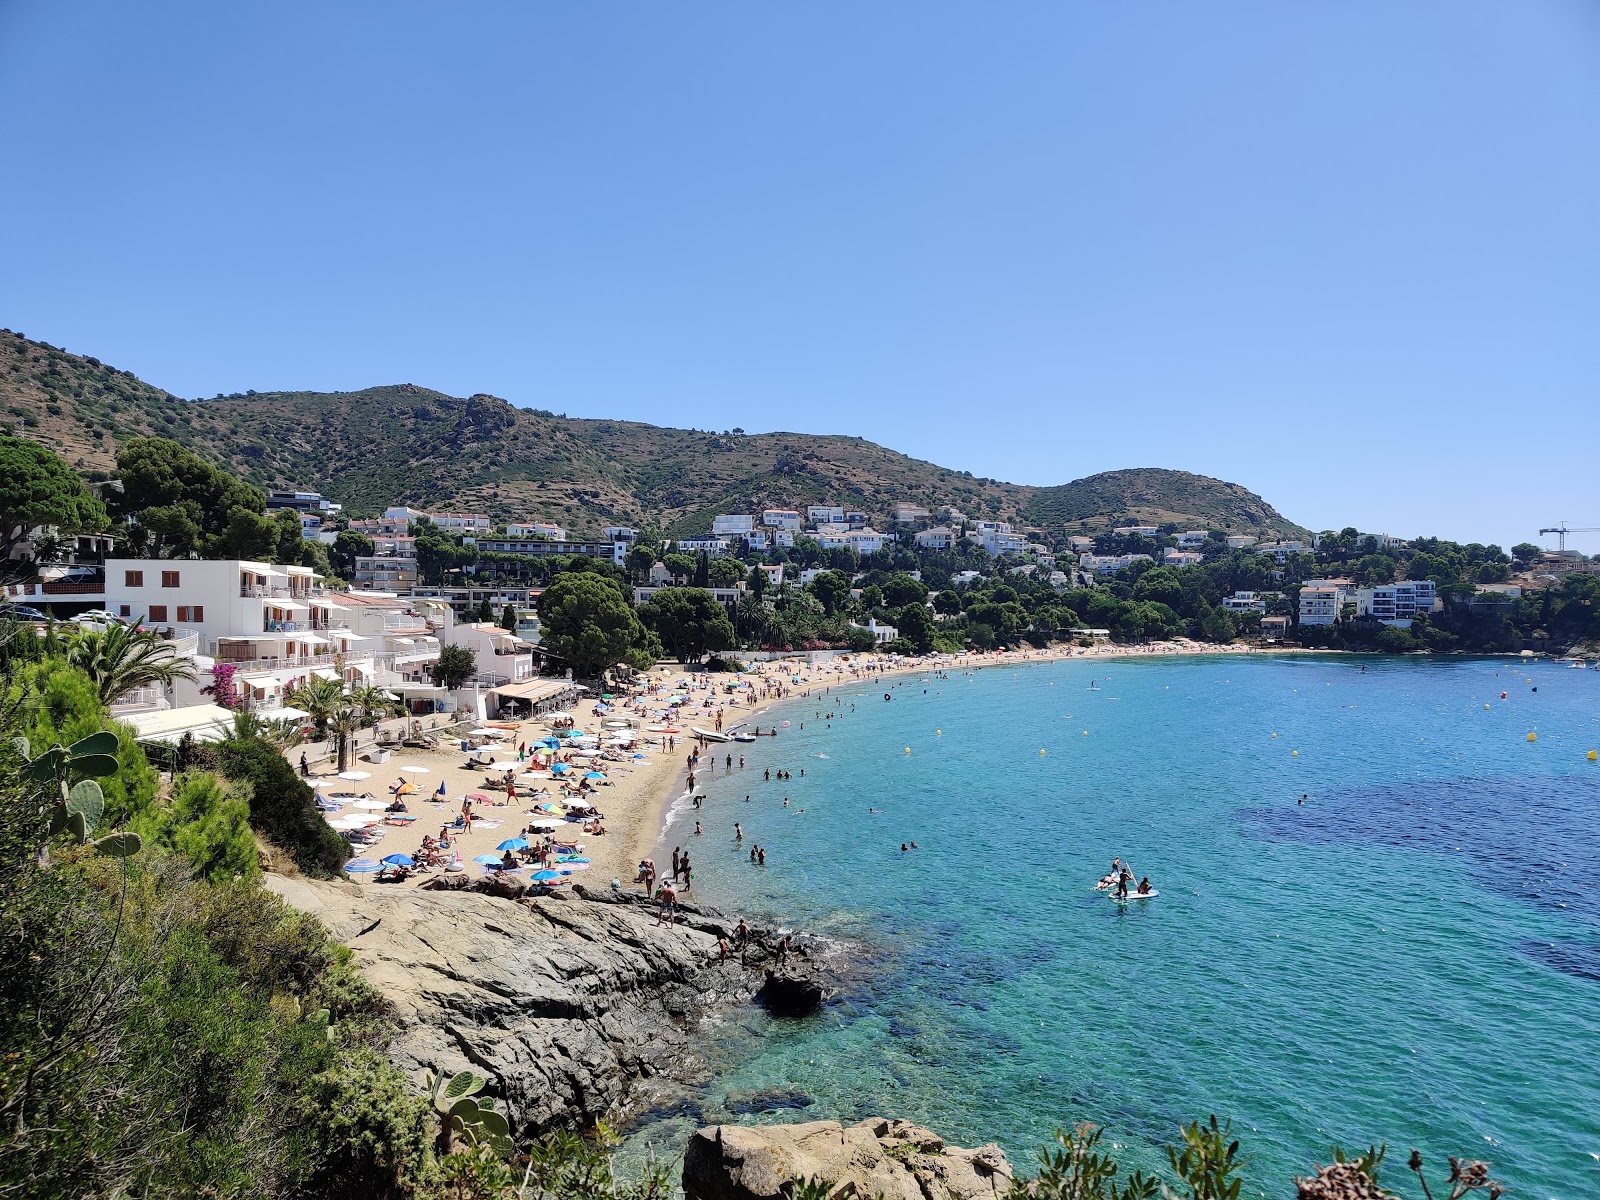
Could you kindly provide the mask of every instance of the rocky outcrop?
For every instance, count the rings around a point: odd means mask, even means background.
[[[689,1028],[710,1005],[749,998],[761,981],[765,954],[722,960],[718,940],[733,933],[722,915],[681,904],[677,925],[657,925],[656,910],[605,890],[514,900],[470,890],[427,891],[345,883],[317,883],[271,876],[267,884],[293,907],[317,916],[354,953],[356,966],[392,1003],[397,1030],[388,1055],[420,1085],[425,1072],[471,1069],[485,1075],[522,1135],[535,1134],[555,1126],[579,1126],[623,1112],[634,1084],[667,1072],[685,1073]]]
[[[830,1185],[830,1195],[889,1200],[993,1200],[1008,1189],[1013,1174],[1000,1148],[992,1144],[969,1150],[946,1145],[936,1134],[905,1121],[873,1118],[848,1127],[832,1121],[756,1127],[721,1125],[700,1129],[690,1141],[684,1156],[683,1183],[686,1200],[780,1200],[797,1180],[816,1179]]]
[[[809,972],[786,967],[768,971],[764,982],[755,997],[772,1015],[784,1017],[798,1017],[811,1015],[820,1009],[825,992],[819,978]]]

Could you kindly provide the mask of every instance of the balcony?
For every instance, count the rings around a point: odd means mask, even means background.
[[[110,710],[115,716],[136,712],[163,710],[171,707],[162,688],[153,686],[135,689],[126,693],[110,706]]]

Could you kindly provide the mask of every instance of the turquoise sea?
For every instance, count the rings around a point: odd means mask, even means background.
[[[1292,1195],[1290,1179],[1340,1146],[1391,1145],[1387,1182],[1406,1191],[1405,1154],[1483,1156],[1520,1197],[1600,1197],[1600,765],[1585,759],[1600,743],[1600,672],[1487,660],[1218,656],[1192,659],[1072,661],[865,683],[775,706],[762,720],[791,720],[781,738],[721,748],[700,811],[680,815],[670,831],[694,853],[697,899],[770,915],[854,946],[843,989],[819,1018],[792,1025],[738,1013],[705,1033],[717,1077],[693,1102],[655,1115],[631,1140],[675,1144],[699,1121],[911,1117],[963,1145],[998,1139],[1020,1165],[1063,1124],[1103,1123],[1129,1165],[1153,1166],[1181,1122],[1214,1112],[1232,1119],[1253,1158],[1250,1194]],[[1121,907],[1092,888],[1117,854],[1153,881],[1160,898]],[[747,861],[752,841],[769,848],[764,869]],[[790,782],[762,781],[766,767],[794,772]]]

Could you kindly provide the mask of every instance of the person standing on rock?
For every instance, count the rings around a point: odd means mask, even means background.
[[[750,937],[750,930],[745,920],[741,918],[733,933],[733,944],[736,949],[743,950]]]
[[[670,925],[675,925],[675,909],[676,893],[672,883],[663,883],[659,896],[660,908],[657,922],[658,926],[664,922]]]
[[[775,969],[780,970],[785,966],[790,947],[790,936],[786,934],[779,939],[776,949]]]

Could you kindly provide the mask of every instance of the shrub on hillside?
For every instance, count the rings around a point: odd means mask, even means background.
[[[217,751],[222,773],[231,780],[250,784],[250,825],[292,856],[299,870],[318,877],[330,877],[340,868],[348,856],[348,845],[329,827],[316,807],[314,793],[299,779],[290,763],[279,753],[260,741],[236,739],[218,743]]]

